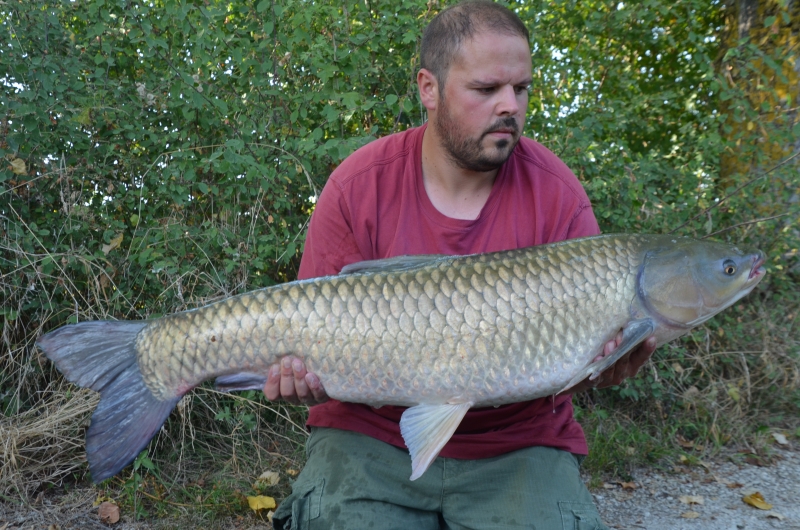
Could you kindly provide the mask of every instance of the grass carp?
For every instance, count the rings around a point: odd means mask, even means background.
[[[588,377],[595,377],[651,335],[660,345],[687,332],[748,294],[765,275],[763,252],[744,252],[728,244],[664,235],[604,235],[509,251],[465,256],[408,256],[359,263],[345,267],[339,275],[292,282],[239,295],[203,307],[148,321],[93,321],[64,326],[41,337],[37,343],[70,381],[102,394],[87,433],[87,455],[93,480],[100,482],[122,470],[146,446],[186,391],[211,378],[223,390],[262,389],[270,366],[291,353],[303,359],[309,371],[317,374],[329,396],[338,400],[380,405],[408,406],[401,419],[401,432],[412,459],[412,480],[421,476],[449,439],[468,409],[528,400],[563,392]],[[611,355],[593,361],[621,329],[623,341]]]

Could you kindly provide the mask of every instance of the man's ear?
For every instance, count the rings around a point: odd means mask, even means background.
[[[420,99],[422,103],[429,112],[436,111],[440,97],[438,82],[432,72],[424,68],[419,70],[417,77],[417,81]]]

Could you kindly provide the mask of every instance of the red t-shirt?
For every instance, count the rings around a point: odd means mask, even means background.
[[[509,159],[499,171],[488,199],[476,220],[462,220],[446,217],[433,206],[424,188],[421,162],[422,140],[426,125],[377,140],[352,153],[331,175],[319,198],[310,222],[299,273],[300,279],[337,274],[348,263],[404,255],[427,254],[457,255],[499,251],[600,234],[587,196],[574,174],[551,152],[533,140],[522,138]],[[497,407],[470,410],[439,455],[465,459],[487,458],[530,446],[549,446],[580,454],[588,454],[583,430],[574,419],[570,394]],[[311,408],[307,425],[329,427],[359,432],[399,447],[405,447],[398,425],[404,407],[386,406],[379,408],[333,400]]]

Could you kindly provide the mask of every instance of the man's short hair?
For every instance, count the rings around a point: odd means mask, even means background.
[[[529,42],[530,34],[521,19],[511,10],[490,0],[467,0],[442,10],[424,30],[421,45],[421,67],[430,71],[437,80],[442,91],[449,70],[463,42],[473,37],[479,32],[486,31],[513,36],[520,36]]]

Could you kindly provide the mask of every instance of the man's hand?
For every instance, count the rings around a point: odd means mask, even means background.
[[[281,359],[280,363],[271,366],[268,374],[268,378],[263,389],[265,396],[271,401],[282,400],[292,404],[298,404],[313,405],[325,402],[329,399],[319,379],[315,374],[307,372],[302,360],[293,356],[288,356]]]
[[[593,381],[588,378],[576,385],[566,392],[577,393],[593,388],[603,388],[620,384],[627,378],[635,376],[643,365],[649,360],[656,348],[656,340],[652,336],[636,348],[621,358],[613,365],[598,375]],[[593,361],[597,361],[612,353],[622,341],[622,332],[620,331],[614,339],[605,344],[603,353],[597,356]]]

